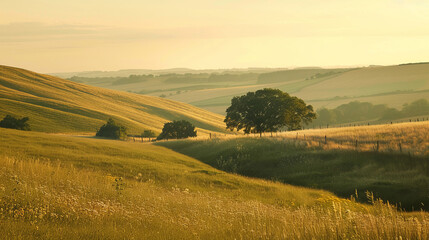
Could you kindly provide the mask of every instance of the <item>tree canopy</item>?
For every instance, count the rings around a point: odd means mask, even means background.
[[[126,139],[127,137],[127,130],[125,127],[118,124],[111,118],[110,117],[106,124],[102,125],[96,134],[97,137],[103,137],[113,139]]]
[[[249,92],[245,95],[234,97],[231,102],[231,106],[226,110],[227,115],[224,121],[226,124],[228,129],[232,130],[237,129],[237,131],[243,129],[245,133],[249,133],[253,132],[257,133],[270,132],[274,132],[285,127],[289,130],[295,130],[302,129],[302,124],[311,122],[316,116],[311,105],[306,105],[302,99],[292,96],[278,89],[266,88],[255,92]]]
[[[194,126],[189,122],[185,120],[179,120],[181,121],[176,121],[165,123],[161,133],[157,138],[158,140],[165,139],[180,139],[190,137],[195,137],[197,136],[197,132],[195,130],[195,126]]]
[[[16,129],[21,130],[30,131],[30,125],[27,123],[29,119],[28,117],[24,117],[20,119],[18,118],[16,118],[10,115],[7,115],[4,119],[0,121],[0,127],[5,128]]]
[[[419,99],[408,104],[404,104],[401,110],[389,107],[385,104],[377,104],[375,105],[369,102],[365,102],[353,101],[346,104],[343,104],[333,109],[322,108],[317,110],[317,118],[313,123],[317,125],[338,124],[367,121],[390,121],[403,118],[410,118],[416,116],[425,116],[429,114],[429,102],[425,99]]]

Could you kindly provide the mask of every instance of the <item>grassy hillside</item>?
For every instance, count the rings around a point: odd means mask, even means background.
[[[278,180],[286,183],[329,190],[343,197],[347,197],[354,194],[357,189],[361,200],[366,202],[365,191],[374,192],[375,196],[399,205],[407,210],[418,209],[429,209],[429,140],[427,134],[429,130],[428,122],[336,129],[310,130],[277,134],[273,137],[257,138],[245,138],[241,137],[209,140],[165,142],[158,144],[195,158],[219,169],[247,176]]]
[[[161,147],[148,144],[54,135],[5,129],[0,129],[0,233],[3,239],[197,239],[335,239],[343,238],[356,239],[390,239],[394,238],[411,239],[428,239],[429,215],[425,213],[400,213],[374,199],[373,205],[361,205],[351,200],[341,199],[325,191],[290,186],[279,183],[243,177],[222,172],[191,158]]]
[[[46,75],[40,74],[22,69],[4,66],[0,66],[0,118],[8,114],[13,114],[19,116],[29,116],[32,130],[48,132],[95,132],[108,118],[112,117],[129,128],[132,133],[140,134],[145,128],[159,132],[165,122],[182,119],[189,120],[198,128],[200,133],[211,131],[224,131],[223,117],[210,112],[185,104],[165,99],[116,91],[89,86]]]

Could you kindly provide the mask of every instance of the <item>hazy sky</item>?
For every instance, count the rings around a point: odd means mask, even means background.
[[[248,0],[160,0],[154,1],[134,0],[2,0],[0,10],[0,65],[10,65],[41,72],[81,71],[86,70],[112,70],[136,68],[154,69],[180,67],[199,68],[330,66],[383,64],[429,61],[429,1],[425,0]]]

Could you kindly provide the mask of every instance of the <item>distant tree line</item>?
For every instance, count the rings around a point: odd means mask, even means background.
[[[268,83],[273,83],[290,81],[302,79],[306,79],[306,80],[325,77],[339,73],[351,70],[352,69],[332,69],[311,68],[299,69],[285,70],[266,73],[259,74],[257,83],[263,84]]]
[[[137,83],[144,82],[155,77],[154,75],[131,75],[127,77],[82,77],[74,76],[67,79],[69,80],[80,83],[88,83],[90,84],[94,82],[110,82],[112,86],[113,85],[119,85]]]
[[[144,82],[150,80],[154,80],[162,82],[168,84],[178,84],[209,83],[230,82],[253,81],[257,81],[259,74],[257,73],[211,73],[213,74],[205,73],[196,73],[192,74],[190,73],[182,74],[170,73],[168,74],[154,75],[150,74],[144,75],[131,75],[128,77],[80,77],[74,76],[68,79],[75,82],[84,83],[105,82],[109,82],[113,85],[120,85],[137,83]]]
[[[420,99],[408,104],[404,104],[401,110],[395,108],[391,108],[384,104],[375,105],[368,102],[363,102],[355,101],[341,105],[333,109],[322,108],[317,110],[317,119],[313,123],[317,125],[338,124],[365,121],[387,121],[418,116],[422,116],[429,115],[429,102],[425,99]]]

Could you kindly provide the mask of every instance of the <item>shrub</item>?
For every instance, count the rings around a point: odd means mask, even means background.
[[[181,121],[176,121],[165,123],[161,134],[159,135],[157,139],[159,140],[164,139],[180,139],[190,137],[196,137],[197,135],[195,128],[191,123],[185,120],[179,120]]]
[[[96,134],[97,137],[101,137],[113,139],[126,139],[127,137],[127,130],[125,127],[118,124],[111,118],[108,119],[107,123],[100,127],[100,128]]]
[[[0,127],[7,128],[22,130],[29,131],[31,130],[29,124],[27,123],[29,119],[30,118],[26,117],[19,119],[14,117],[10,115],[8,115],[1,121],[0,122]]]

